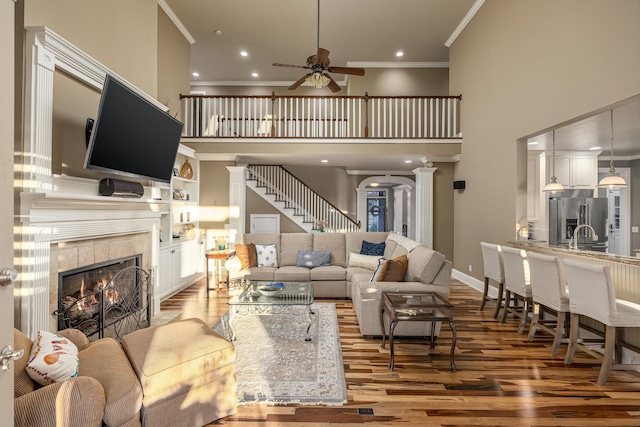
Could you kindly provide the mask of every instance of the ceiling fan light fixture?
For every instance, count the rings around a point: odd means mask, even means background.
[[[317,72],[313,73],[304,80],[312,87],[317,88],[323,88],[327,86],[330,82],[330,79],[326,76],[321,73]]]

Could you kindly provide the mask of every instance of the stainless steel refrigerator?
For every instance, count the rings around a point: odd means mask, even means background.
[[[599,239],[593,242],[593,232],[585,226],[579,230],[577,241],[579,249],[606,252],[608,245],[608,235],[607,231],[608,217],[608,202],[606,198],[585,197],[584,194],[593,194],[593,192],[566,191],[559,196],[553,195],[549,200],[549,245],[568,246],[576,228],[582,224],[587,224],[594,228]]]

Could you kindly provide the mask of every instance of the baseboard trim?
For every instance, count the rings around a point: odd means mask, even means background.
[[[460,271],[453,268],[452,273],[452,278],[453,278],[482,293],[484,289],[484,282],[479,280]],[[491,285],[489,288],[489,295],[493,298],[497,298],[497,289]]]

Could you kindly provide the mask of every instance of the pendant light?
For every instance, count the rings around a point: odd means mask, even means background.
[[[552,159],[552,174],[550,179],[550,183],[546,185],[543,191],[546,192],[556,193],[557,192],[564,191],[563,185],[557,182],[557,179],[555,173],[555,130],[553,130],[552,133],[553,146]]]
[[[601,179],[598,185],[599,188],[606,188],[610,189],[619,188],[624,188],[628,187],[626,181],[620,176],[616,175],[613,158],[614,156],[613,148],[614,142],[613,143],[614,138],[613,133],[614,130],[613,125],[613,108],[611,111],[611,137],[610,160],[610,166],[609,173],[605,178]]]

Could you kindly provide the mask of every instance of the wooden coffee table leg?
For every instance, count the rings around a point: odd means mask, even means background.
[[[389,371],[393,371],[394,369],[394,337],[393,335],[395,327],[397,324],[397,320],[392,320],[391,322],[390,320],[389,331],[390,355]]]
[[[385,347],[386,337],[386,333],[384,323],[384,316],[385,310],[383,305],[380,310],[380,319],[382,335],[382,341],[381,348],[384,349]]]
[[[455,323],[454,322],[452,318],[449,322],[449,326],[450,326],[452,332],[452,336],[451,351],[450,356],[451,370],[454,372],[458,371],[457,370],[454,360],[454,356],[457,336]]]

